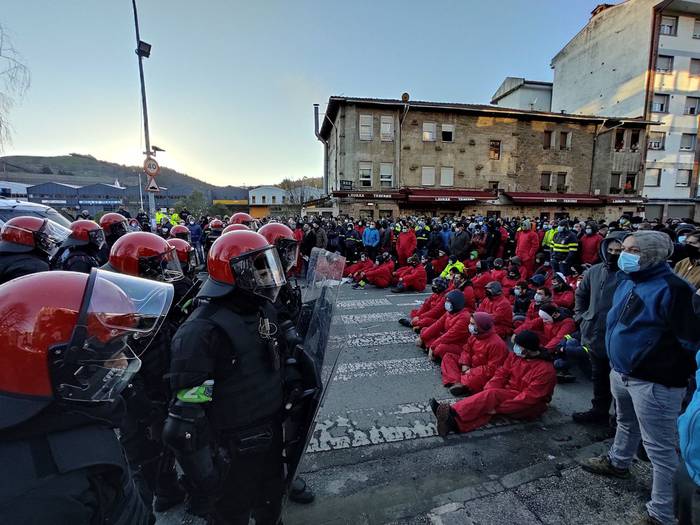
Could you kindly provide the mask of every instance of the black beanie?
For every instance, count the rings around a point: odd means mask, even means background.
[[[534,332],[525,330],[515,335],[514,343],[519,345],[524,348],[533,352],[540,351],[540,341],[539,336]]]
[[[465,301],[464,296],[462,292],[458,290],[453,290],[448,293],[446,297],[446,301],[450,301],[453,307],[452,312],[457,312],[463,309],[465,305]]]

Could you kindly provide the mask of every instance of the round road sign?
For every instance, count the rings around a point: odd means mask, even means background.
[[[156,159],[151,157],[147,157],[144,163],[143,167],[144,171],[148,176],[153,177],[157,176],[160,170],[159,164],[157,163]]]

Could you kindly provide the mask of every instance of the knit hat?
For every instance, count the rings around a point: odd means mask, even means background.
[[[452,312],[457,312],[463,309],[465,305],[465,301],[464,296],[462,292],[458,290],[453,290],[448,293],[446,297],[446,301],[449,301],[453,307]]]
[[[510,258],[510,260],[511,264],[519,266],[523,265],[522,264],[522,259],[518,256],[514,256]]]
[[[535,274],[530,278],[530,282],[537,286],[543,286],[545,282],[545,278],[544,275],[540,274]]]
[[[632,234],[641,252],[640,265],[640,269],[643,270],[657,264],[665,261],[672,255],[674,247],[671,238],[665,233],[656,231],[642,230]]]
[[[491,292],[494,295],[500,295],[502,292],[502,288],[501,284],[497,281],[493,281],[488,283],[485,287],[486,290]]]
[[[556,272],[554,277],[555,277],[559,278],[562,283],[566,283],[566,279],[565,275],[561,272]]]
[[[525,330],[515,335],[514,343],[528,350],[535,351],[540,351],[540,341],[539,336],[534,332]]]
[[[523,220],[522,225],[523,230],[530,230],[531,228],[531,224],[529,220]]]
[[[494,323],[494,319],[492,315],[488,313],[484,312],[475,312],[472,316],[477,326],[478,330],[482,333],[487,332],[492,329]]]
[[[539,310],[543,311],[551,316],[555,313],[559,313],[559,308],[557,304],[553,302],[548,302],[540,305]]]

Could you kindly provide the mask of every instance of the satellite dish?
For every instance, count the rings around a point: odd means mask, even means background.
[[[409,93],[405,92],[404,92],[401,97],[402,102],[407,104],[410,98]]]

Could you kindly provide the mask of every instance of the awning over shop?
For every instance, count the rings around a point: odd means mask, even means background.
[[[504,195],[511,199],[516,204],[572,205],[602,205],[603,201],[599,198],[588,194],[573,194],[541,193],[511,192],[505,192]]]
[[[617,205],[634,205],[643,204],[646,202],[644,198],[639,196],[624,197],[612,195],[608,195],[604,196],[601,196],[601,198],[606,204]]]
[[[377,200],[405,200],[406,194],[399,191],[376,192],[370,191],[364,192],[360,191],[333,191],[332,194],[335,197],[341,197]]]
[[[412,189],[407,189],[409,202],[454,203],[459,203],[492,200],[498,198],[494,192],[474,190],[421,189]]]

